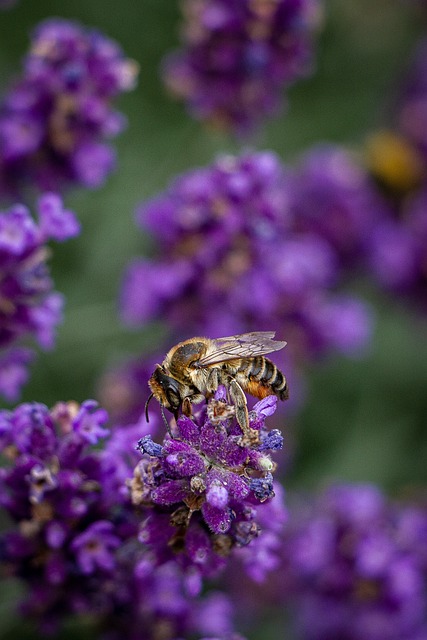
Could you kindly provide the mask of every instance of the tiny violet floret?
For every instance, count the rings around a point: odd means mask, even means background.
[[[259,432],[259,440],[251,444],[241,437],[241,431],[233,412],[227,404],[225,388],[220,387],[214,397],[190,419],[183,415],[178,418],[173,437],[167,436],[162,445],[154,443],[149,435],[139,439],[137,448],[143,457],[135,468],[134,477],[128,484],[133,502],[141,507],[151,507],[140,528],[140,539],[160,557],[166,557],[170,554],[185,567],[194,566],[204,575],[210,575],[223,566],[232,549],[247,545],[262,532],[257,522],[258,514],[274,496],[272,471],[276,467],[266,451],[276,448],[281,436],[276,428],[271,439],[274,446],[269,445],[264,413],[270,416],[277,403],[266,399],[257,404],[249,414],[251,428]],[[223,412],[212,412],[211,404],[223,402],[225,408]]]
[[[142,453],[145,453],[151,456],[156,457],[160,457],[163,452],[163,447],[153,441],[151,436],[147,435],[140,439],[138,441],[136,449]]]
[[[76,554],[78,564],[84,574],[89,574],[94,572],[98,568],[102,570],[111,571],[114,567],[115,562],[114,557],[114,552],[120,544],[120,540],[113,532],[114,530],[112,522],[102,521],[97,521],[89,526],[88,529],[76,537],[73,541],[71,548]]]
[[[72,423],[73,430],[81,435],[89,443],[93,445],[109,434],[109,430],[102,426],[108,419],[108,414],[104,409],[98,408],[98,402],[91,400],[87,400],[81,404],[80,408]]]

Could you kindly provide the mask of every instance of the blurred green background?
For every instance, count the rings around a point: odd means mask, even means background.
[[[163,189],[176,173],[212,161],[218,152],[239,150],[232,140],[221,134],[207,131],[187,116],[184,107],[168,98],[159,79],[159,65],[163,55],[178,45],[179,7],[175,0],[123,0],[119,3],[106,3],[101,0],[21,0],[12,10],[0,12],[0,70],[2,89],[20,69],[20,62],[28,47],[31,27],[51,15],[75,19],[85,25],[97,27],[121,44],[126,54],[137,61],[140,67],[139,88],[120,99],[118,107],[129,117],[128,130],[117,140],[118,168],[105,187],[97,191],[79,190],[66,194],[66,205],[76,211],[83,225],[82,237],[54,248],[51,266],[57,289],[67,296],[64,324],[59,328],[56,351],[39,354],[23,398],[52,404],[59,399],[82,400],[95,394],[96,381],[106,368],[155,345],[160,328],[130,331],[121,326],[117,312],[117,297],[123,270],[129,258],[147,251],[150,242],[135,230],[133,219],[135,204]],[[378,318],[371,351],[354,360],[332,358],[307,369],[307,402],[292,423],[295,459],[288,471],[287,486],[316,488],[330,479],[374,481],[394,493],[421,486],[427,480],[427,439],[424,416],[427,411],[427,361],[426,320],[411,313],[402,302],[375,291],[371,284],[360,282],[357,290],[374,304]],[[326,4],[324,27],[320,32],[314,74],[291,88],[287,112],[268,124],[264,132],[251,142],[259,149],[272,149],[290,163],[316,142],[329,141],[358,148],[367,134],[384,123],[395,84],[403,73],[415,42],[426,29],[419,12],[408,2],[396,0],[329,0]]]

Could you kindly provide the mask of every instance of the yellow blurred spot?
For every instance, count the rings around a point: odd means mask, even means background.
[[[420,155],[414,147],[410,145],[406,139],[390,131],[380,131],[367,138],[365,153],[367,166],[374,176],[382,182],[386,187],[403,192],[410,191],[419,184],[426,172],[426,167]]]

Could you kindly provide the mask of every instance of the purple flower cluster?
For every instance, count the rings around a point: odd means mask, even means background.
[[[27,378],[26,368],[32,358],[32,352],[19,343],[29,338],[34,338],[43,349],[50,349],[53,345],[56,325],[60,322],[63,302],[62,296],[52,290],[52,283],[46,263],[49,253],[46,243],[51,239],[61,242],[77,235],[80,229],[79,224],[72,212],[64,208],[61,199],[53,193],[46,193],[39,199],[37,208],[38,222],[33,219],[29,211],[25,206],[18,204],[6,211],[0,212],[0,393],[10,400],[16,400],[20,388]]]
[[[427,309],[427,185],[407,198],[401,204],[399,213],[402,217],[389,217],[376,226],[372,233],[370,263],[373,273],[379,284],[388,290],[404,295],[406,299],[410,300],[413,306],[425,314]]]
[[[50,19],[40,24],[34,33],[30,51],[25,58],[23,75],[10,87],[0,104],[0,190],[18,194],[25,185],[35,185],[42,190],[57,189],[65,182],[76,183],[91,188],[101,185],[113,168],[115,160],[114,151],[107,140],[115,136],[123,129],[125,122],[123,115],[112,109],[111,102],[117,95],[134,87],[136,72],[136,64],[125,58],[118,44],[98,32],[84,29],[75,23],[60,19]]]
[[[172,93],[186,102],[192,115],[198,119],[208,121],[216,126],[244,133],[259,123],[262,118],[278,111],[281,104],[283,90],[297,79],[307,74],[311,68],[313,34],[319,23],[321,4],[315,0],[184,0],[184,10],[183,49],[167,57],[164,64],[164,78],[166,85]]]
[[[424,509],[390,504],[379,490],[371,485],[338,485],[330,488],[313,503],[295,511],[286,534],[283,550],[285,559],[281,572],[281,584],[288,582],[289,590],[288,596],[293,606],[296,619],[297,637],[307,640],[422,640],[427,637],[426,579],[427,575],[427,515]]]
[[[158,251],[154,258],[136,259],[129,266],[123,286],[121,305],[124,320],[134,325],[165,317],[178,335],[205,335],[215,337],[274,327],[288,342],[293,358],[300,362],[330,349],[355,352],[366,343],[370,330],[370,316],[366,307],[359,299],[337,294],[331,290],[340,280],[341,272],[337,249],[330,240],[327,229],[321,233],[311,228],[308,217],[316,215],[311,211],[300,215],[302,183],[309,181],[303,176],[294,176],[271,151],[221,157],[211,166],[191,171],[175,179],[166,191],[140,207],[137,215],[139,224],[157,239]],[[354,169],[355,179],[348,165],[342,168],[340,177],[332,159],[325,171],[330,177],[328,216],[335,216],[334,202],[344,201],[342,218],[356,225],[359,202],[366,200],[355,192],[364,181]],[[340,191],[335,188],[340,179],[344,183]],[[317,202],[319,213],[323,206]]]
[[[390,131],[381,131],[370,137],[367,146],[367,160],[369,168],[381,187],[387,202],[387,206],[372,230],[367,262],[369,272],[383,288],[399,295],[424,314],[427,309],[427,271],[426,267],[427,255],[426,235],[427,231],[427,137],[425,132],[427,121],[427,98],[426,65],[427,43],[425,39],[419,43],[413,60],[407,72],[394,108]]]
[[[3,535],[1,546],[2,560],[11,573],[21,578],[28,584],[29,593],[24,605],[25,614],[40,616],[45,624],[55,624],[56,611],[61,616],[64,610],[78,612],[90,604],[81,593],[81,576],[104,576],[112,573],[115,563],[115,552],[123,542],[127,522],[123,522],[123,532],[110,521],[110,512],[117,499],[117,489],[113,481],[105,482],[112,470],[106,466],[101,456],[88,451],[89,445],[97,442],[109,432],[103,427],[108,415],[92,401],[86,401],[80,406],[75,403],[59,403],[51,410],[39,403],[22,404],[13,411],[0,411],[0,436],[1,452],[10,464],[0,471],[1,505],[8,513],[17,526]]]
[[[427,39],[424,39],[419,42],[412,60],[401,87],[401,92],[396,111],[396,129],[402,135],[421,153],[425,165],[427,161],[427,82],[426,78],[427,70]]]
[[[132,640],[152,640],[159,637],[169,640],[195,633],[232,640],[231,606],[225,595],[213,592],[205,598],[200,597],[201,579],[194,571],[184,571],[172,560],[161,564],[137,539],[139,520],[122,485],[117,452],[92,448],[109,434],[105,426],[108,414],[92,400],[79,405],[73,402],[59,403],[51,410],[39,403],[22,404],[13,411],[0,411],[0,451],[7,464],[0,472],[0,505],[9,515],[13,524],[0,538],[0,555],[5,572],[20,579],[27,586],[27,594],[20,607],[24,615],[35,620],[43,631],[58,631],[68,618],[83,615],[91,621],[96,637]]]
[[[342,269],[352,272],[363,265],[369,249],[372,229],[387,214],[387,207],[376,186],[364,167],[353,158],[350,152],[339,146],[333,145],[319,145],[311,149],[301,158],[295,173],[294,217],[296,229],[318,235],[326,240],[335,251]]]
[[[133,479],[129,484],[134,504],[149,508],[141,525],[139,539],[151,549],[162,563],[173,557],[185,568],[197,569],[202,576],[210,576],[224,567],[231,552],[253,543],[261,533],[260,516],[266,509],[273,516],[271,524],[265,517],[266,530],[276,534],[284,522],[283,505],[274,501],[277,510],[271,510],[270,504],[274,494],[272,473],[275,467],[268,452],[282,448],[283,438],[277,429],[267,432],[264,419],[275,412],[277,397],[270,396],[256,404],[249,415],[253,438],[248,442],[234,416],[234,408],[228,404],[226,390],[221,385],[215,395],[193,420],[183,415],[177,420],[175,438],[166,437],[162,445],[155,443],[148,434],[139,440],[138,447],[144,457],[135,468]],[[255,553],[248,564],[253,572],[266,572],[265,554]]]

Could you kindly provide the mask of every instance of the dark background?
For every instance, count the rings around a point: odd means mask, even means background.
[[[227,136],[208,131],[188,117],[183,106],[169,99],[159,78],[159,65],[163,55],[178,45],[179,5],[173,0],[121,0],[120,4],[96,0],[22,0],[12,10],[0,12],[0,92],[21,69],[20,62],[28,47],[30,30],[36,23],[53,15],[74,19],[85,25],[96,27],[120,43],[127,55],[139,62],[140,72],[138,88],[120,99],[119,107],[129,118],[128,130],[117,140],[118,168],[105,187],[97,191],[80,190],[67,193],[64,202],[78,214],[83,226],[82,236],[63,245],[54,246],[51,266],[56,288],[66,295],[65,321],[59,329],[56,350],[39,355],[22,398],[52,404],[60,399],[82,400],[95,394],[96,381],[106,368],[156,345],[160,331],[151,327],[131,332],[119,323],[117,299],[122,275],[129,258],[147,251],[150,241],[135,230],[133,219],[135,204],[163,189],[175,174],[212,161],[219,151],[238,152],[238,146]],[[316,489],[332,479],[375,482],[394,495],[415,491],[426,482],[427,436],[424,417],[427,410],[427,351],[425,318],[415,315],[403,301],[379,292],[369,282],[359,282],[356,289],[373,304],[378,317],[371,347],[356,360],[334,357],[307,368],[307,400],[297,416],[289,419],[295,455],[286,480],[287,487]],[[274,150],[291,163],[313,144],[328,141],[360,149],[366,136],[386,122],[396,83],[402,77],[415,43],[426,27],[422,14],[413,3],[395,0],[329,0],[318,44],[314,75],[296,84],[289,92],[288,109],[281,117],[267,124],[265,131],[250,142],[256,148]],[[10,601],[15,597],[13,591],[0,606],[0,635],[7,624]]]

